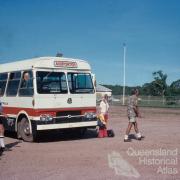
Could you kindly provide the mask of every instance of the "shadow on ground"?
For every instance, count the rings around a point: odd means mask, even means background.
[[[135,134],[129,134],[129,139],[133,139],[137,140],[137,138]]]
[[[17,145],[23,141],[17,140],[19,141],[14,141],[16,142],[6,144],[6,149],[7,147],[6,151],[4,152],[0,151],[0,156],[1,156],[6,152],[8,151],[12,151],[14,147],[21,147]]]
[[[39,132],[37,135],[35,142],[38,143],[44,143],[51,142],[64,141],[81,140],[85,139],[96,138],[97,136],[97,131],[94,129],[89,129],[84,132],[80,132],[77,128],[77,130],[66,129],[68,130],[59,130],[47,131]],[[7,137],[14,138],[12,139],[17,139],[17,137],[16,133],[8,132],[6,132],[5,135]],[[19,142],[21,141],[16,141]]]
[[[48,131],[39,133],[36,140],[37,143],[55,142],[58,141],[64,141],[81,140],[86,139],[95,138],[97,137],[97,133],[95,129],[89,129],[87,130],[83,133],[76,131],[67,130],[63,131],[58,130],[56,131]]]

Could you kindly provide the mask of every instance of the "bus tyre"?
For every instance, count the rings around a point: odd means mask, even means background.
[[[34,137],[32,133],[30,131],[30,125],[28,119],[25,117],[24,116],[18,124],[18,136],[24,140],[24,141],[28,142],[32,142],[34,141]]]
[[[77,136],[81,138],[82,137],[84,136],[87,130],[87,128],[78,128],[78,130],[77,128],[75,132]]]
[[[21,123],[22,122],[18,122],[17,127],[17,137],[18,139],[22,139],[20,131]]]

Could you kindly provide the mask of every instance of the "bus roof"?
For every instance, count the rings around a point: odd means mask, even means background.
[[[90,71],[91,69],[91,68],[88,62],[83,60],[70,58],[58,57],[37,57],[39,58],[35,58],[23,60],[13,62],[2,64],[0,66],[0,72],[8,72],[22,70],[26,70],[34,68],[47,69],[66,69],[73,70],[71,69],[77,70],[81,70]]]

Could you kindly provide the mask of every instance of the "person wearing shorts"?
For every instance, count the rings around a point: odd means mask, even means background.
[[[108,114],[109,110],[108,97],[108,96],[109,95],[105,94],[102,99],[99,106],[99,112],[100,116],[99,117],[101,118],[99,118],[104,125],[103,124],[103,128],[100,127],[99,132],[98,138],[99,137],[106,137],[108,136],[107,131]]]
[[[126,133],[124,138],[124,142],[129,142],[132,140],[130,139],[129,138],[129,134],[131,130],[132,126],[134,126],[134,129],[136,133],[137,139],[140,140],[145,137],[140,135],[142,134],[140,133],[138,128],[137,117],[141,118],[141,117],[138,106],[138,100],[139,90],[137,89],[133,89],[132,91],[132,95],[129,97],[127,107],[127,111],[128,119],[129,121],[128,126],[126,130]]]
[[[4,142],[4,129],[3,122],[6,116],[3,112],[2,108],[2,104],[0,100],[0,150],[2,153],[5,149],[6,150]]]

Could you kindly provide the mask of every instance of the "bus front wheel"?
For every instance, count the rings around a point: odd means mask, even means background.
[[[18,121],[18,137],[21,137],[24,141],[28,142],[32,142],[34,141],[34,137],[32,133],[30,131],[30,125],[28,119],[25,117],[23,117],[19,123]]]

